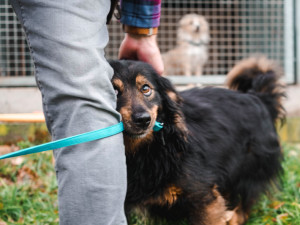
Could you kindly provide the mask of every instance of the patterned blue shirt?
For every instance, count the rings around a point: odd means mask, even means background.
[[[121,0],[121,23],[124,24],[136,27],[145,28],[151,28],[158,27],[160,22],[161,6],[161,0]]]

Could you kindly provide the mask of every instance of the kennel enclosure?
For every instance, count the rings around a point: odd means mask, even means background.
[[[211,40],[209,46],[209,58],[208,62],[204,68],[204,75],[200,77],[194,77],[174,76],[168,77],[176,84],[199,83],[206,84],[221,84],[225,81],[225,76],[237,61],[255,54],[263,54],[277,62],[284,69],[285,75],[285,81],[289,83],[295,83],[299,69],[299,43],[299,38],[296,34],[299,25],[296,12],[300,10],[300,3],[295,0],[255,0],[251,1],[247,0],[162,0],[161,24],[159,28],[158,43],[162,53],[174,48],[176,44],[176,32],[180,18],[185,14],[194,13],[205,16],[209,23]],[[2,0],[0,3],[0,86],[35,86],[34,69],[30,54],[23,31],[14,14],[8,0]],[[106,57],[110,59],[117,59],[118,51],[120,43],[124,36],[120,23],[114,18],[108,27],[110,34],[110,41],[106,49]]]

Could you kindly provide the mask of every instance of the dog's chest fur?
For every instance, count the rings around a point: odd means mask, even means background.
[[[165,65],[165,75],[193,75],[191,74],[201,75],[202,73],[201,69],[208,60],[208,47],[205,43],[198,45],[197,43],[193,44],[186,41],[181,41],[176,48],[162,55]]]
[[[202,44],[203,45],[196,46],[191,44],[187,44],[186,47],[186,54],[189,58],[190,59],[189,62],[195,67],[199,64],[204,64],[207,60],[208,57],[207,53],[207,49],[206,45]]]

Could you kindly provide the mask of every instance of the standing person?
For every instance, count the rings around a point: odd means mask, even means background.
[[[110,126],[118,123],[121,119],[119,114],[116,110],[116,96],[110,81],[114,73],[104,57],[104,49],[108,42],[108,33],[106,25],[106,16],[110,9],[110,0],[53,0],[49,1],[33,0],[11,0],[12,5],[25,31],[35,67],[36,81],[42,95],[43,107],[47,125],[53,140],[59,139]],[[55,150],[54,154],[56,161],[55,167],[57,175],[60,224],[65,225],[73,225],[82,224],[117,225],[126,224],[126,219],[124,215],[124,201],[126,193],[126,166],[122,133],[111,137],[74,146]],[[125,25],[126,36],[120,48],[120,58],[137,59],[149,62],[161,73],[163,69],[161,58],[153,33],[141,34],[142,28],[150,29],[159,24],[160,6],[160,0],[143,0],[137,1],[123,0],[122,5],[123,16],[122,21]]]

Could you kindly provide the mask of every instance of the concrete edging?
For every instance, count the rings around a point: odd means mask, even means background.
[[[42,142],[41,137],[45,140],[45,136],[49,136],[46,125],[44,121],[44,117],[42,113],[35,113],[31,114],[12,114],[8,115],[0,114],[0,144],[9,144],[15,143],[21,140],[34,140]],[[278,121],[277,128],[281,141],[286,142],[300,143],[300,117],[288,117],[282,127]]]

